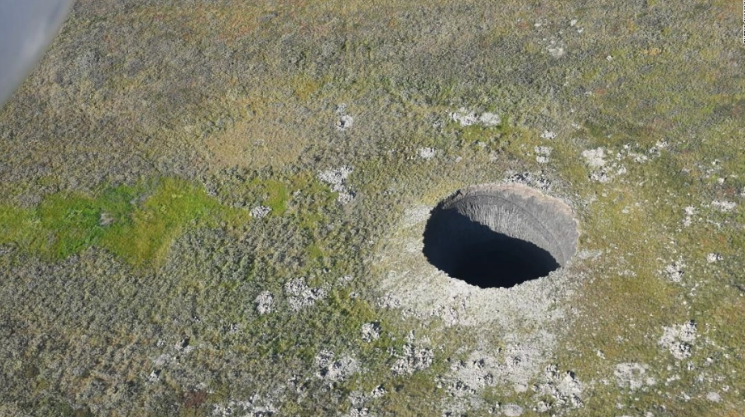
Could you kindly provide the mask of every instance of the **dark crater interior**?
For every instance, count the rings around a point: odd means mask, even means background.
[[[577,228],[569,207],[560,201],[523,186],[510,185],[506,186],[480,186],[446,199],[433,210],[424,233],[424,254],[431,264],[452,277],[482,288],[509,288],[529,280],[543,277],[565,265],[576,250]]]

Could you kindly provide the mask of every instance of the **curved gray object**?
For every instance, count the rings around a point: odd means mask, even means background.
[[[72,4],[72,0],[0,0],[0,106],[4,103],[21,83],[42,55],[49,44],[58,31]]]

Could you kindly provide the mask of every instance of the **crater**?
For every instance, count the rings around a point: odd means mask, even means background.
[[[467,188],[459,191],[444,200],[433,209],[424,232],[424,255],[431,264],[452,277],[482,288],[509,288],[527,281],[541,278],[566,265],[575,253],[579,233],[571,208],[558,199],[547,196],[535,189],[517,184],[504,185],[486,184]]]

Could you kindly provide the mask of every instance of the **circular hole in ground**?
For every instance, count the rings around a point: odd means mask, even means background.
[[[575,253],[578,236],[577,224],[569,207],[559,200],[545,195],[539,191],[523,185],[480,185],[461,190],[443,201],[433,209],[424,232],[424,254],[431,264],[452,277],[483,288],[509,288],[529,280],[543,277],[565,265]]]

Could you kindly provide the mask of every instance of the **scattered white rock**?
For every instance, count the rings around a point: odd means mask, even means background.
[[[634,363],[621,363],[615,366],[614,374],[618,386],[622,388],[628,388],[631,390],[636,390],[645,385],[645,375],[648,367],[646,364]]]
[[[464,127],[477,124],[487,127],[491,127],[499,125],[501,123],[501,119],[498,114],[488,112],[478,115],[474,112],[461,107],[458,111],[452,112],[450,114],[450,119],[457,122]]]
[[[497,362],[496,358],[482,353],[478,351],[473,351],[466,360],[457,360],[452,362],[450,366],[450,373],[442,379],[446,386],[447,393],[455,397],[463,397],[466,395],[472,396],[486,387],[496,385],[499,381],[493,375],[498,374],[502,365]]]
[[[697,213],[695,208],[691,206],[688,206],[684,208],[685,217],[683,221],[683,225],[686,227],[690,226],[692,223],[693,216]]]
[[[665,149],[670,145],[667,141],[657,141],[650,151],[652,153],[659,153],[660,150]]]
[[[346,180],[353,171],[353,168],[349,166],[343,166],[338,168],[326,170],[319,173],[318,178],[323,182],[331,186],[331,190],[338,193],[338,201],[343,204],[347,204],[353,200],[355,196],[354,192],[350,191],[347,187]]]
[[[339,203],[343,205],[351,203],[354,199],[355,198],[355,194],[350,192],[339,192],[339,194],[337,200]]]
[[[572,19],[570,22],[570,26],[572,27],[576,25],[578,21],[577,19]]]
[[[463,127],[472,125],[477,123],[478,119],[475,113],[464,108],[460,108],[458,111],[450,113],[450,119],[457,122]]]
[[[674,283],[681,283],[685,274],[684,269],[686,265],[683,263],[682,258],[664,267],[663,273],[667,278],[670,281]]]
[[[315,358],[318,369],[316,377],[332,381],[340,381],[346,379],[358,371],[359,365],[358,360],[350,356],[344,356],[337,360],[334,360],[335,355],[331,352],[327,350],[322,350]]]
[[[346,275],[341,277],[338,279],[338,282],[344,284],[352,282],[354,279],[354,277],[350,275]]]
[[[270,416],[274,415],[278,412],[277,408],[267,401],[262,400],[259,396],[255,395],[245,401],[240,401],[232,400],[224,404],[218,404],[213,406],[211,415],[219,417],[240,416]]]
[[[557,47],[548,48],[548,51],[551,56],[555,58],[559,58],[565,55],[565,51],[563,47],[561,47],[555,46]]]
[[[426,369],[430,367],[434,359],[434,355],[431,349],[425,348],[419,348],[411,344],[405,344],[403,350],[403,356],[396,360],[391,369],[395,375],[407,374],[411,374],[416,371]]]
[[[495,113],[491,113],[488,112],[481,114],[478,120],[480,124],[486,127],[491,127],[499,125],[501,122],[501,118]]]
[[[588,165],[592,168],[600,168],[606,165],[605,154],[604,148],[600,147],[596,149],[586,150],[582,152],[582,156],[585,160]]]
[[[255,300],[257,312],[261,315],[267,314],[273,312],[273,300],[274,298],[272,293],[268,291],[263,291],[257,296]]]
[[[318,300],[323,298],[327,295],[327,291],[322,288],[312,288],[307,285],[304,278],[297,278],[287,282],[284,287],[285,294],[287,295],[287,300],[290,307],[293,311],[298,311],[306,307],[311,306]]]
[[[352,116],[348,115],[341,115],[337,120],[335,124],[335,125],[338,130],[343,131],[348,129],[352,127],[354,120]]]
[[[602,146],[598,148],[586,150],[581,154],[587,164],[592,170],[590,178],[594,181],[605,183],[609,182],[617,176],[624,175],[627,171],[626,167],[615,162],[613,164],[609,164],[606,158],[611,157]],[[622,160],[622,155],[618,153],[616,160]]]
[[[522,407],[516,404],[507,404],[503,406],[502,405],[501,410],[504,415],[508,417],[517,417],[523,414],[523,410],[524,411]]]
[[[362,338],[364,341],[369,342],[379,339],[380,335],[380,329],[381,331],[380,323],[376,322],[369,323],[364,323],[361,328]]]
[[[516,173],[512,172],[508,172],[504,182],[511,183],[524,184],[532,187],[537,188],[543,191],[549,191],[552,185],[551,181],[547,177],[542,174],[533,174],[529,172]]]
[[[721,399],[720,395],[718,393],[714,392],[708,392],[706,396],[707,400],[711,401],[712,402],[719,402]]]
[[[353,172],[353,168],[349,166],[343,166],[341,167],[320,172],[318,176],[321,181],[326,183],[334,187],[339,187],[344,186],[347,178]]]
[[[722,212],[731,212],[736,207],[736,203],[728,201],[722,201],[716,200],[711,202],[712,206],[716,208]]]
[[[346,113],[346,107],[347,107],[345,103],[342,103],[337,106],[336,113],[338,118],[335,123],[335,127],[340,131],[343,131],[347,129],[351,128],[354,122],[354,118]]]
[[[534,150],[537,156],[536,157],[536,161],[539,163],[544,164],[549,162],[549,158],[552,152],[552,148],[551,147],[541,146],[535,146]]]
[[[555,139],[557,136],[557,134],[552,131],[546,130],[544,130],[544,131],[540,136],[542,139],[551,140]]]
[[[354,408],[350,409],[348,413],[344,416],[347,417],[365,417],[369,416],[369,409],[365,407],[361,407],[357,408]]]
[[[250,213],[251,217],[258,218],[262,218],[266,216],[271,212],[271,208],[266,206],[261,205],[263,206],[257,206],[250,210]]]
[[[691,356],[691,352],[692,344],[695,340],[697,336],[696,322],[688,321],[681,325],[668,327],[664,327],[662,337],[659,339],[658,344],[669,351],[676,359],[681,360]]]
[[[707,253],[706,259],[708,263],[714,263],[722,260],[723,259],[722,255],[721,255],[717,253],[709,253],[708,255]]]
[[[437,155],[437,151],[435,148],[427,147],[425,148],[418,148],[417,153],[418,157],[424,160],[428,160],[432,159]]]
[[[639,163],[644,163],[646,162],[650,159],[647,155],[630,151],[629,150],[628,155],[634,162]]]
[[[387,392],[387,390],[381,385],[380,385],[373,389],[373,390],[370,395],[371,398],[380,398],[384,396]]]
[[[560,374],[556,365],[550,365],[545,369],[543,382],[533,386],[533,388],[538,397],[544,397],[550,396],[554,400],[549,404],[544,402],[542,407],[547,411],[557,406],[564,407],[579,408],[583,406],[582,397],[583,389],[583,385],[575,375],[569,371]]]
[[[147,380],[150,383],[154,383],[160,381],[160,376],[159,376],[161,371],[159,370],[154,370],[148,375]]]

